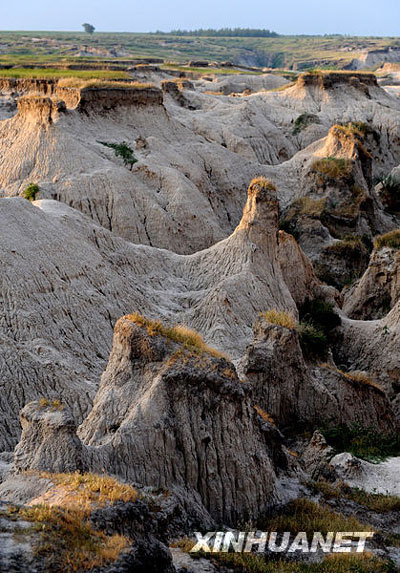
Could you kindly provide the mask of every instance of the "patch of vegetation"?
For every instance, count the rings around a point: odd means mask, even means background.
[[[326,247],[325,250],[329,252],[334,253],[340,257],[345,258],[351,260],[357,260],[366,252],[366,248],[362,240],[359,236],[355,235],[347,235],[344,239]]]
[[[351,175],[353,167],[353,162],[349,159],[340,158],[332,157],[323,158],[314,160],[311,165],[311,170],[312,170],[325,177],[327,177],[336,181],[341,180],[347,179]]]
[[[315,298],[306,300],[299,310],[300,318],[301,320],[312,324],[326,335],[328,335],[335,328],[341,324],[341,320],[340,317],[334,309],[334,304],[327,302],[320,298]]]
[[[373,531],[372,527],[361,523],[353,516],[345,516],[317,503],[304,498],[300,498],[293,501],[286,505],[280,513],[262,518],[257,522],[257,528],[263,531],[292,532],[305,531],[311,538],[315,531],[321,532],[325,535],[330,531]]]
[[[159,58],[178,63],[184,63],[191,59],[198,59],[221,62],[228,60],[238,63],[243,60],[243,53],[252,55],[261,67],[268,66],[275,68],[292,68],[307,69],[315,66],[315,61],[320,62],[320,67],[336,69],[346,66],[355,58],[359,58],[365,50],[381,49],[398,44],[398,38],[362,38],[337,35],[309,36],[250,37],[232,36],[177,36],[172,34],[156,33],[147,34],[141,33],[106,33],[97,31],[94,35],[85,37],[85,46],[106,50],[115,50],[116,46],[127,54],[122,60],[142,58]],[[33,32],[3,31],[0,35],[0,43],[7,46],[7,50],[0,55],[0,63],[4,65],[42,65],[63,60],[93,65],[93,61],[118,64],[120,59],[112,57],[111,51],[107,58],[84,57],[79,55],[83,34],[79,32]],[[32,37],[40,40],[33,42]]]
[[[396,175],[389,174],[376,180],[375,183],[377,184],[381,184],[380,196],[388,211],[396,214],[400,212],[400,176]]]
[[[146,328],[148,334],[151,336],[161,335],[183,345],[184,348],[190,352],[199,355],[206,353],[218,358],[227,358],[224,354],[206,344],[200,334],[184,325],[167,326],[160,321],[149,319],[137,313],[127,315],[127,318],[139,326]]]
[[[364,122],[350,122],[345,125],[335,126],[346,130],[347,133],[352,134],[362,139],[366,138],[368,135],[372,135],[375,140],[375,142],[379,145],[381,137],[380,132],[372,126]]]
[[[387,247],[394,249],[400,249],[400,229],[396,229],[398,230],[391,231],[385,234],[379,236],[374,239],[374,248],[377,250]]]
[[[372,511],[380,513],[384,513],[392,511],[400,511],[400,497],[393,495],[378,493],[370,493],[359,488],[351,487],[344,483],[339,484],[334,486],[323,480],[316,482],[310,482],[307,484],[313,493],[321,493],[326,500],[333,499],[341,499],[345,498],[355,502],[363,506]]]
[[[114,503],[118,501],[133,502],[137,500],[138,496],[137,491],[130,485],[124,484],[113,478],[108,476],[91,473],[81,473],[77,472],[71,473],[61,473],[57,474],[44,472],[40,476],[50,480],[57,485],[61,485],[67,493],[73,493],[73,503],[77,508],[90,510],[91,505],[103,506]]]
[[[321,563],[313,563],[282,559],[278,560],[272,559],[268,560],[264,555],[253,553],[238,552],[222,553],[210,553],[201,552],[190,555],[194,558],[201,557],[210,559],[219,564],[225,565],[237,572],[246,573],[320,573],[375,573],[396,571],[392,567],[391,562],[374,557],[368,553],[359,554],[353,553],[330,554],[326,556]],[[310,540],[313,535],[316,530],[325,536],[328,532],[353,531],[373,531],[373,527],[361,523],[353,516],[347,517],[324,506],[306,499],[298,499],[288,503],[277,515],[269,515],[259,519],[254,528],[263,531],[292,532],[292,539],[298,531],[305,531]],[[194,545],[194,541],[184,537],[172,545],[178,547],[183,551],[189,553]]]
[[[369,554],[337,554],[327,555],[321,563],[310,563],[291,561],[266,561],[263,557],[256,554],[248,553],[220,553],[218,554],[213,554],[211,558],[239,573],[353,573],[395,573],[396,567],[389,561],[378,558]]]
[[[321,123],[317,115],[311,113],[305,112],[298,116],[295,121],[294,126],[292,131],[293,135],[297,135],[304,129],[310,125],[315,124],[319,124]]]
[[[284,311],[280,311],[273,309],[259,314],[260,316],[269,322],[273,324],[281,326],[293,330],[296,324],[295,318],[290,314]]]
[[[82,70],[70,69],[48,68],[17,68],[0,69],[0,78],[31,79],[52,79],[65,78],[96,79],[102,80],[121,79],[130,79],[130,75],[128,73],[121,71],[99,70]]]
[[[134,164],[138,161],[135,157],[133,153],[133,149],[125,142],[119,143],[111,143],[100,141],[97,143],[99,143],[106,147],[113,149],[116,157],[120,157],[122,159],[125,166],[129,166],[131,171]]]
[[[45,408],[50,407],[54,410],[62,410],[64,407],[59,399],[55,399],[51,401],[50,401],[46,398],[41,398],[39,403],[41,408]]]
[[[261,176],[252,179],[249,186],[250,189],[254,187],[258,187],[259,189],[266,190],[277,191],[276,187],[270,180],[265,177]]]
[[[329,346],[327,338],[323,331],[311,323],[301,321],[297,327],[297,330],[299,334],[300,343],[304,356],[308,359],[312,360],[318,358],[324,360],[327,358],[329,350]]]
[[[373,462],[381,461],[390,456],[396,456],[400,455],[400,435],[396,433],[385,434],[381,432],[377,432],[376,427],[370,426],[366,426],[360,422],[354,422],[348,425],[344,424],[319,429],[329,444],[334,448],[336,453],[349,452],[357,457]]]
[[[293,202],[288,213],[287,218],[291,219],[295,217],[300,215],[304,216],[308,216],[312,218],[319,218],[323,212],[326,204],[326,198],[318,199],[313,199],[309,197],[303,197]]]
[[[265,29],[239,28],[223,28],[219,29],[212,29],[178,30],[173,30],[170,32],[164,33],[159,31],[155,33],[157,34],[180,36],[207,37],[246,37],[273,38],[278,37],[278,33]]]
[[[311,359],[320,359],[324,360],[327,358],[329,349],[329,338],[332,330],[341,324],[341,319],[334,309],[334,305],[319,298],[306,300],[299,310],[300,320],[298,327],[301,347],[306,358]]]
[[[72,573],[77,571],[88,570],[103,566],[116,560],[123,551],[128,548],[131,543],[128,538],[118,534],[108,535],[94,529],[84,511],[68,509],[43,505],[21,508],[10,508],[9,515],[33,523],[33,528],[39,535],[39,540],[35,548],[35,554],[43,558],[46,563],[46,570],[56,573]]]
[[[345,372],[338,370],[344,377],[346,381],[350,382],[354,386],[360,387],[361,386],[367,386],[372,387],[379,391],[380,393],[384,394],[384,392],[380,386],[368,375],[362,372]]]
[[[23,191],[23,197],[31,202],[36,200],[36,198],[40,190],[39,186],[35,183],[30,183],[27,188]]]

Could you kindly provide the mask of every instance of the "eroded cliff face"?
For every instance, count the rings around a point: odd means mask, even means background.
[[[250,398],[248,386],[240,382],[232,365],[223,358],[215,358],[205,353],[198,355],[162,336],[151,334],[151,328],[140,328],[127,315],[116,324],[112,353],[91,413],[81,427],[79,433],[83,441],[89,446],[95,470],[105,466],[113,473],[131,481],[156,487],[168,487],[185,484],[199,493],[204,505],[217,520],[231,522],[240,517],[251,518],[265,510],[274,498],[275,465],[281,455],[278,431],[257,415]]]
[[[292,329],[268,323],[264,318],[259,318],[254,325],[254,342],[249,345],[245,356],[241,361],[238,368],[253,389],[253,399],[281,426],[296,428],[299,424],[303,427],[350,425],[358,421],[366,427],[372,427],[384,433],[391,433],[396,430],[397,424],[394,413],[384,391],[366,377],[352,376],[338,370],[333,362],[319,365],[305,360],[300,344],[298,332]]]
[[[168,251],[128,243],[62,203],[44,200],[32,204],[21,198],[4,199],[0,203],[0,234],[3,269],[1,295],[4,301],[4,322],[0,325],[2,381],[9,394],[0,396],[2,413],[0,441],[3,448],[12,449],[18,439],[19,427],[16,422],[19,410],[29,401],[42,398],[59,399],[71,407],[77,420],[81,422],[91,404],[110,349],[114,324],[120,316],[135,310],[153,318],[162,319],[171,324],[180,323],[196,329],[205,337],[206,341],[234,358],[239,358],[252,338],[252,324],[258,314],[268,308],[276,308],[297,314],[297,308],[285,282],[280,266],[277,235],[278,207],[277,194],[266,180],[258,179],[251,185],[243,219],[237,230],[229,237],[210,248],[192,255],[180,256]],[[312,292],[306,272],[302,282],[304,293]]]
[[[372,320],[382,318],[393,308],[400,298],[400,250],[389,247],[384,247],[379,249],[374,249],[369,262],[368,268],[359,281],[350,288],[346,294],[343,310],[350,318],[366,320]]]

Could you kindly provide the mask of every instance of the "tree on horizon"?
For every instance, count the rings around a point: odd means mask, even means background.
[[[93,34],[95,30],[95,27],[92,25],[88,23],[86,23],[82,24],[83,27],[85,32],[89,34]]]

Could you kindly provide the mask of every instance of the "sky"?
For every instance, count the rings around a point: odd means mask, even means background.
[[[94,25],[98,31],[131,32],[166,31],[179,28],[183,29],[233,27],[267,28],[282,34],[315,34],[334,33],[371,36],[400,36],[400,0],[180,0],[72,0],[55,2],[54,0],[17,0],[14,11],[10,0],[0,0],[0,30],[81,30],[82,22],[88,22]]]

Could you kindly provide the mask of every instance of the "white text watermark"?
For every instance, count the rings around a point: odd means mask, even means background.
[[[374,532],[327,532],[325,535],[317,531],[312,534],[305,532],[292,533],[287,531],[282,533],[257,531],[243,532],[230,532],[213,531],[203,534],[195,531],[196,542],[190,552],[205,552],[209,553],[228,552],[254,552],[263,553],[267,551],[277,553],[289,552],[315,553],[319,550],[325,553],[362,553],[365,549],[366,541],[374,536]]]

